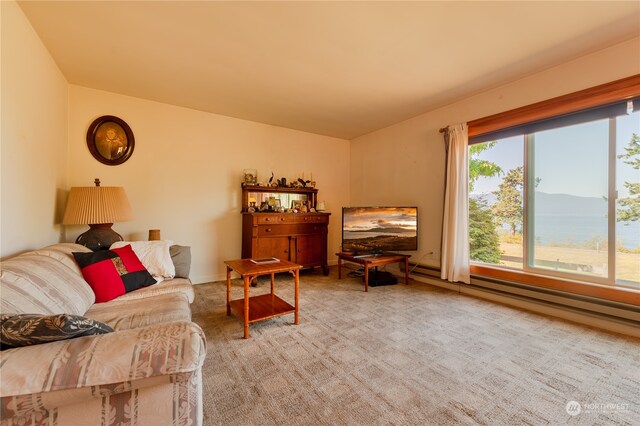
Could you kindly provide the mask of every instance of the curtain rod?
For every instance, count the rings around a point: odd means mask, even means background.
[[[448,129],[448,127],[449,126],[445,127],[439,129],[439,133],[445,133]]]

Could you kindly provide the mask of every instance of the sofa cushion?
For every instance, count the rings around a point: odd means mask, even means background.
[[[91,252],[88,248],[75,244],[57,244],[32,252],[28,252],[18,256],[2,261],[0,265],[0,285],[2,296],[0,300],[0,314],[21,314],[26,313],[47,315],[64,313],[83,315],[95,301],[95,295],[82,276],[78,267],[72,255],[72,251],[85,252]]]
[[[73,254],[81,269],[84,277],[94,291],[96,303],[104,303],[121,295],[156,283],[155,279],[150,275],[132,249],[130,245],[127,246],[111,250],[104,250],[88,253],[80,253],[74,252]]]
[[[175,278],[171,280],[167,280],[151,286],[142,288],[134,292],[127,293],[117,298],[117,300],[127,300],[140,299],[162,294],[174,293],[177,292],[186,294],[190,303],[192,303],[194,299],[194,292],[192,283],[189,279],[179,278]]]
[[[57,260],[62,263],[77,274],[78,276],[82,276],[81,271],[73,255],[73,252],[84,252],[89,253],[93,250],[79,244],[71,243],[60,243],[52,245],[31,252],[34,254],[50,257]]]
[[[111,327],[98,321],[76,315],[66,314],[60,314],[47,316],[34,314],[21,314],[17,315],[0,315],[0,350],[22,347],[85,336],[109,333],[115,331]]]
[[[62,394],[44,394],[48,392],[85,388],[92,399],[101,399],[102,391],[92,386],[105,386],[105,391],[122,392],[122,388],[136,388],[139,380],[154,377],[158,380],[163,376],[193,371],[201,367],[206,354],[206,342],[204,334],[198,325],[192,322],[178,321],[94,336],[54,342],[45,345],[31,346],[2,352],[2,380],[1,393],[2,425],[19,423],[5,422],[5,410],[27,412],[33,409],[40,409],[46,404],[66,405],[72,402]],[[16,407],[8,396],[25,395],[24,405]],[[100,424],[101,416],[93,417],[91,424]],[[169,424],[183,424],[179,420],[168,420]],[[51,421],[41,424],[62,424]],[[173,405],[170,398],[164,404]],[[119,422],[129,424],[120,417]],[[155,424],[142,422],[136,424]],[[30,421],[25,424],[36,424]]]
[[[172,245],[170,248],[170,254],[175,270],[175,278],[188,278],[190,273],[191,257],[191,247],[189,246]]]
[[[191,321],[191,311],[187,294],[179,292],[174,292],[136,299],[126,300],[116,299],[106,303],[95,304],[87,311],[86,316],[109,325],[117,331],[176,321]]]

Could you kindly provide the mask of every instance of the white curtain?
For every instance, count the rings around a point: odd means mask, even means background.
[[[452,282],[459,281],[470,284],[469,257],[468,218],[468,131],[466,122],[461,124],[450,125],[445,132],[445,140],[447,148],[447,157],[446,180],[443,228],[441,266],[441,278]]]

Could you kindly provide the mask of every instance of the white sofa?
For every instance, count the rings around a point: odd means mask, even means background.
[[[5,425],[23,424],[52,425],[111,425],[128,424],[151,425],[202,425],[202,394],[201,369],[206,353],[205,337],[200,327],[191,321],[190,304],[194,297],[191,281],[183,278],[175,278],[128,293],[108,302],[95,304],[94,293],[84,279],[71,252],[88,252],[88,248],[75,244],[57,244],[39,250],[28,252],[2,262],[0,274],[0,314],[37,314],[50,315],[64,313],[84,316],[110,325],[115,332],[10,349],[0,352],[0,424]]]

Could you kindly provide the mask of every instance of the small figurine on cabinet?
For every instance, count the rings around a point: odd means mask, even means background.
[[[302,178],[298,178],[297,180],[303,188],[304,187],[308,186],[306,185],[312,182],[309,180],[305,180]]]
[[[302,200],[292,200],[291,203],[291,209],[294,213],[298,213],[302,211],[303,204]]]
[[[254,197],[250,197],[249,199],[249,203],[248,212],[253,213],[256,211],[256,200]]]

